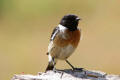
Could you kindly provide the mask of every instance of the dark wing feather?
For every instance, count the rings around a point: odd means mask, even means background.
[[[52,34],[51,35],[50,41],[53,41],[56,35],[59,31],[59,27],[55,27],[53,30]]]

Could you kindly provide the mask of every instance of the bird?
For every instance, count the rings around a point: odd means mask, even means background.
[[[63,17],[60,21],[59,25],[53,29],[53,31],[50,38],[50,42],[48,46],[48,53],[47,51],[48,59],[48,65],[45,71],[52,70],[56,70],[55,67],[56,64],[58,60],[64,60],[71,66],[73,70],[78,69],[76,68],[67,60],[75,50],[77,47],[80,41],[81,35],[81,30],[82,29],[78,28],[79,20],[82,20],[76,15],[72,14],[68,14],[64,16]]]

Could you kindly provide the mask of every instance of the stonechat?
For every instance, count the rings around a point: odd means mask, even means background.
[[[75,50],[77,47],[80,40],[81,35],[81,31],[78,27],[78,25],[80,18],[78,16],[71,14],[67,14],[69,15],[65,15],[61,20],[58,26],[54,28],[54,29],[51,35],[50,42],[48,47],[48,51],[47,53],[49,60],[48,67],[47,65],[46,71],[49,70],[54,70],[55,68],[55,67],[57,60],[64,60],[74,69],[75,69],[74,66],[73,67],[67,59]]]

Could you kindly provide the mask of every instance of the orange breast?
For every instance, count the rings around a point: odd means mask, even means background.
[[[58,35],[56,35],[56,37],[53,42],[57,45],[61,47],[62,47],[66,46],[70,44],[74,47],[76,48],[80,40],[80,34],[81,34],[79,29],[74,31],[65,30],[64,34],[63,35],[65,34],[66,39],[61,37],[58,33]]]

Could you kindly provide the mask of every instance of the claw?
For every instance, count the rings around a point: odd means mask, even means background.
[[[62,77],[64,73],[64,72],[61,71],[56,69],[57,68],[53,68],[53,71],[56,73],[61,73],[60,79],[61,77],[62,79]]]
[[[85,69],[83,68],[73,68],[73,71],[79,71],[81,72]]]

